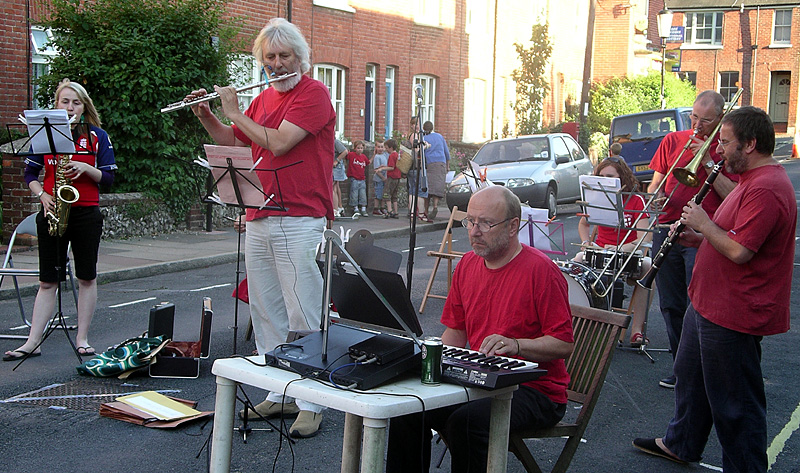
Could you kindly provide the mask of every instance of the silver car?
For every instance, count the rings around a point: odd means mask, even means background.
[[[563,133],[551,133],[488,141],[478,152],[473,159],[486,174],[486,178],[495,184],[506,186],[520,198],[521,202],[526,203],[532,207],[546,208],[551,218],[556,215],[557,204],[575,202],[580,198],[579,175],[590,175],[593,171],[593,165],[585,153],[571,135]],[[472,193],[465,174],[470,174],[470,179],[476,179],[467,171],[456,175],[448,187],[446,194],[447,205],[451,209],[455,206],[465,210]]]

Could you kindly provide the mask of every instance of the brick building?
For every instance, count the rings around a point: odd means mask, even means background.
[[[766,110],[775,124],[776,132],[795,133],[798,114],[798,71],[800,54],[800,29],[792,24],[798,10],[796,1],[780,0],[725,1],[715,0],[671,0],[666,5],[674,12],[673,29],[677,26],[683,29],[683,41],[679,43],[668,43],[667,48],[675,51],[679,73],[696,84],[698,90],[713,89],[729,99],[739,87],[745,89],[739,104],[755,106]]]

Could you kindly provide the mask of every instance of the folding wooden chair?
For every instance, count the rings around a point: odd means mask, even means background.
[[[456,205],[453,208],[438,251],[428,251],[427,256],[437,258],[432,271],[419,309],[420,314],[424,309],[428,298],[446,299],[447,293],[443,295],[432,294],[431,290],[440,264],[443,259],[447,260],[447,290],[448,294],[452,282],[453,262],[461,258],[464,253],[452,250],[452,229],[454,225],[460,225],[460,221],[467,217],[466,211],[460,211]]]
[[[569,403],[580,403],[581,407],[574,421],[562,420],[555,427],[514,432],[510,434],[509,449],[523,464],[527,472],[542,473],[523,440],[530,438],[567,437],[566,443],[551,472],[566,472],[590,419],[609,368],[613,352],[621,331],[630,324],[630,316],[587,307],[571,305],[573,327],[575,341],[573,353],[566,361],[567,372],[571,375],[567,391]],[[568,417],[572,410],[568,408]]]

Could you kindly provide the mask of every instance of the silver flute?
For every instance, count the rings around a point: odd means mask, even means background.
[[[170,104],[161,109],[161,113],[165,113],[177,110],[194,105],[216,99],[220,96],[217,92],[213,92],[192,100],[184,100]],[[267,85],[267,84],[284,80],[296,76],[297,72],[293,72],[276,77],[275,78],[253,84],[247,85],[236,89],[237,94],[255,88]]]

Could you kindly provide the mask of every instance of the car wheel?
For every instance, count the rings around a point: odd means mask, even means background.
[[[556,216],[557,212],[557,199],[556,190],[551,186],[547,189],[546,199],[544,203],[544,208],[548,208],[548,218],[550,219]]]

